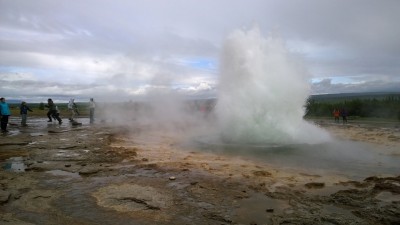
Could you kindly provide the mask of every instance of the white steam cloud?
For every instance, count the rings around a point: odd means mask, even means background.
[[[218,102],[216,110],[220,132],[224,141],[239,143],[306,143],[313,144],[330,139],[328,133],[303,120],[304,110],[303,106],[309,94],[310,89],[308,81],[309,75],[296,58],[289,53],[281,39],[273,37],[263,38],[258,29],[255,28],[246,32],[239,30],[230,35],[225,44],[222,57],[220,80],[218,92]]]

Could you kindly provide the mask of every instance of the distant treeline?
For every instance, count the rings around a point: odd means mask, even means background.
[[[368,117],[394,119],[400,120],[400,93],[364,93],[362,94],[337,94],[310,96],[306,102],[305,107],[306,112],[304,117],[324,117],[333,116],[332,114],[334,109],[345,109],[349,117]],[[197,111],[204,111],[211,112],[217,102],[217,99],[198,99],[196,100],[191,100],[187,102],[187,108]],[[108,103],[108,107],[113,107],[127,110],[138,107],[142,109],[150,110],[151,106],[145,102],[130,102],[126,103]],[[31,115],[45,115],[47,108],[45,108],[45,103],[27,103],[34,111]],[[89,103],[76,103],[81,116],[87,116],[89,111]],[[67,103],[58,103],[57,105],[62,115],[63,114],[68,113]],[[19,108],[20,104],[12,103],[10,105],[14,115],[19,115]],[[97,107],[102,108],[105,103],[98,103]]]
[[[346,109],[348,116],[361,117],[368,117],[398,119],[400,120],[400,94],[393,94],[391,95],[383,95],[371,96],[367,97],[363,96],[349,98],[347,99],[342,96],[339,98],[332,98],[331,96],[328,98],[315,97],[311,96],[306,103],[306,116],[331,116],[334,109]]]

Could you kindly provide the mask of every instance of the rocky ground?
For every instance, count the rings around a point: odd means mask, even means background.
[[[46,124],[45,118],[34,118],[27,128],[10,125],[10,133],[0,137],[0,224],[40,225],[55,224],[208,224],[394,224],[400,224],[400,172],[383,176],[372,174],[361,179],[353,180],[343,174],[321,173],[271,164],[249,158],[210,152],[202,152],[182,144],[181,134],[166,132],[150,126],[115,127],[97,124],[90,126],[82,119],[83,125],[61,124]],[[377,146],[390,147],[392,156],[400,160],[400,130],[395,127],[360,126],[355,124],[341,125],[321,121],[317,122],[325,129],[331,132],[336,138],[367,142]]]

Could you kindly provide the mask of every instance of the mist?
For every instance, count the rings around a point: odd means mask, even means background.
[[[216,99],[190,99],[176,91],[171,87],[164,86],[152,90],[147,93],[145,97],[135,101],[130,101],[122,103],[99,103],[98,120],[106,122],[113,126],[125,126],[133,131],[137,128],[145,128],[149,130],[167,133],[170,135],[179,136],[185,139],[206,133],[216,128],[211,125],[214,120],[210,107],[206,112],[205,107],[214,103]]]
[[[310,94],[309,74],[299,58],[290,53],[287,49],[283,40],[272,35],[266,38],[262,36],[258,28],[247,30],[236,30],[227,38],[222,49],[218,91],[216,99],[190,99],[174,90],[173,86],[167,82],[163,83],[157,82],[157,87],[150,91],[141,102],[128,102],[118,107],[104,107],[103,117],[110,120],[116,125],[139,125],[163,131],[182,135],[188,138],[206,137],[210,140],[216,140],[228,143],[261,144],[288,144],[299,143],[314,144],[328,141],[330,137],[327,132],[303,119],[305,102]]]

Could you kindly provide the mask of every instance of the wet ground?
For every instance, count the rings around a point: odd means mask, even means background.
[[[89,125],[87,118],[80,118],[81,125],[47,123],[45,118],[30,118],[28,127],[18,127],[18,117],[11,120],[10,133],[0,136],[0,224],[181,224],[400,224],[400,162],[399,128],[389,128],[350,126],[342,126],[324,123],[323,127],[339,137],[337,143],[317,146],[280,146],[265,151],[258,148],[247,148],[244,155],[242,147],[216,147],[214,143],[192,145],[181,139],[185,130],[173,133],[162,131],[157,127],[142,124],[114,127],[108,124]],[[355,140],[358,133],[373,133],[381,139],[370,142]],[[324,154],[313,154],[321,150]]]

